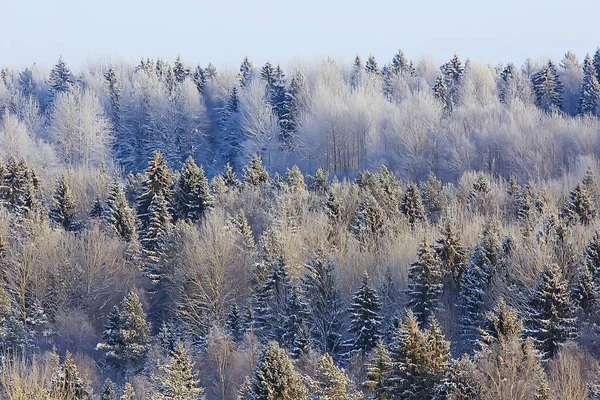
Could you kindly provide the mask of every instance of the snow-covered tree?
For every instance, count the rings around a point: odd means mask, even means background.
[[[73,75],[61,56],[56,65],[52,69],[50,73],[48,82],[50,87],[51,101],[60,93],[64,93],[68,91],[75,82]]]
[[[157,379],[157,384],[158,390],[166,400],[200,400],[204,398],[203,395],[204,389],[199,386],[199,381],[196,374],[193,370],[194,366],[188,351],[182,341],[178,341],[174,350],[171,354],[167,363],[161,367],[161,373]]]
[[[311,345],[312,342],[308,325],[309,318],[308,311],[308,307],[305,301],[302,297],[299,288],[294,286],[289,292],[285,307],[285,316],[281,341],[283,346],[288,349],[291,355],[295,358],[308,354],[312,346]]]
[[[545,111],[550,111],[554,109],[559,111],[563,111],[563,102],[564,88],[556,69],[555,65],[550,60],[541,70],[532,76],[533,89],[538,107]]]
[[[55,376],[53,377],[49,394],[51,398],[77,400],[82,400],[89,399],[90,395],[90,391],[87,385],[79,375],[77,368],[72,359],[71,353],[67,351],[64,362]]]
[[[443,287],[440,261],[435,250],[425,240],[420,244],[417,256],[417,260],[411,264],[408,274],[409,283],[408,288],[409,301],[408,305],[413,311],[416,318],[421,324],[425,324],[429,317],[438,309],[440,297]]]
[[[225,331],[229,334],[237,344],[243,340],[245,331],[244,327],[243,318],[238,307],[236,303],[233,303],[230,307],[226,318],[225,327]]]
[[[377,246],[379,238],[383,236],[385,224],[385,217],[383,211],[374,197],[370,195],[366,195],[360,203],[352,224],[351,229],[352,232],[365,249],[373,249]],[[334,204],[329,205],[334,206]]]
[[[578,183],[570,193],[568,198],[563,205],[560,215],[567,221],[573,223],[579,222],[585,225],[588,225],[595,221],[597,212],[592,198],[582,183]]]
[[[148,162],[148,166],[145,175],[145,179],[143,182],[143,191],[137,200],[137,216],[140,221],[142,230],[146,230],[150,222],[151,215],[150,212],[150,206],[157,194],[160,194],[167,207],[170,208],[170,204],[172,200],[172,174],[162,153],[157,151]]]
[[[75,219],[75,206],[74,199],[65,175],[63,175],[58,179],[50,211],[50,219],[67,230],[71,230],[76,228]]]
[[[367,364],[367,380],[362,384],[366,387],[373,393],[373,398],[377,400],[385,400],[390,399],[390,395],[387,393],[386,378],[391,368],[391,363],[392,361],[388,350],[384,343],[380,340],[377,345],[373,350]]]
[[[141,243],[145,254],[148,258],[150,262],[148,268],[149,277],[154,281],[159,281],[161,277],[160,267],[158,265],[163,253],[166,242],[166,238],[172,227],[171,218],[165,198],[163,196],[162,192],[158,192],[153,198],[148,211],[150,217],[149,224],[141,239]]]
[[[377,344],[381,337],[381,330],[382,318],[380,314],[381,310],[381,302],[375,290],[371,286],[370,278],[365,271],[361,285],[357,292],[354,294],[350,308],[350,328],[349,330],[353,337],[349,342],[350,352],[360,352],[365,355],[369,353]]]
[[[433,246],[441,263],[441,270],[442,270],[444,289],[451,284],[455,290],[459,290],[463,275],[468,265],[468,258],[464,247],[456,232],[452,222],[447,221],[441,236]]]
[[[258,155],[254,155],[251,159],[249,163],[244,170],[244,184],[251,188],[257,189],[264,185],[268,183],[269,177],[267,172],[263,166],[262,160]]]
[[[414,227],[416,224],[425,220],[425,211],[421,195],[419,190],[416,184],[410,183],[407,188],[402,199],[400,207],[402,214],[407,217],[409,224]]]
[[[335,365],[331,355],[325,354],[320,358],[315,377],[316,385],[316,393],[313,394],[319,399],[342,400],[358,400],[363,399],[363,395],[356,388],[354,383],[341,368]]]
[[[559,265],[553,264],[545,267],[541,273],[538,282],[531,299],[531,313],[529,321],[530,333],[544,360],[548,360],[557,354],[566,341],[576,337],[575,320],[569,292],[568,283],[564,277]]]
[[[597,74],[590,56],[589,53],[584,60],[583,73],[584,73],[577,110],[578,114],[583,115],[589,114],[592,115],[597,115],[600,98],[600,84],[598,81]]]
[[[116,175],[110,185],[109,192],[105,206],[103,211],[103,215],[105,219],[113,228],[119,237],[127,242],[132,242],[137,241],[138,236],[137,233],[135,217],[133,210],[129,206],[123,189],[121,186],[117,176]]]
[[[246,55],[241,63],[239,72],[240,82],[241,87],[247,87],[252,80],[254,76],[254,66],[253,64]]]
[[[194,222],[200,219],[205,211],[211,207],[214,198],[210,192],[209,184],[204,173],[204,169],[197,166],[193,159],[189,157],[184,164],[179,177],[175,191],[174,201],[175,215],[180,219],[190,222]]]

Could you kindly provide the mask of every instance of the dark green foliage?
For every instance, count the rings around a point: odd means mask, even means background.
[[[175,214],[178,219],[182,219],[188,222],[197,222],[202,216],[212,205],[213,201],[213,197],[210,191],[209,184],[202,167],[198,167],[194,161],[190,156],[184,164],[180,173],[175,192],[174,204]]]
[[[418,188],[415,183],[410,183],[407,188],[402,200],[400,207],[402,214],[407,217],[409,224],[413,227],[418,223],[425,220],[425,211],[422,200],[420,192]]]
[[[58,179],[53,200],[52,206],[50,210],[50,219],[60,225],[67,230],[71,230],[75,228],[75,213],[74,215],[75,207],[74,200],[68,183],[64,175]]]
[[[142,230],[146,230],[150,224],[150,220],[152,216],[150,209],[151,204],[159,193],[168,211],[172,198],[172,174],[168,167],[165,159],[161,152],[155,152],[153,156],[149,161],[145,179],[143,183],[143,191],[137,200],[137,216],[141,223]]]
[[[438,309],[440,296],[443,289],[441,267],[440,262],[434,249],[428,245],[427,241],[423,241],[419,247],[416,261],[412,263],[408,273],[408,278],[409,282],[408,289],[409,301],[408,306],[413,310],[415,317],[421,324],[425,324],[428,318]]]
[[[371,288],[371,283],[368,275],[365,271],[361,285],[357,292],[354,294],[350,308],[350,328],[349,330],[353,337],[349,342],[350,352],[360,352],[364,355],[368,354],[377,344],[381,337],[381,324],[382,318],[380,314],[381,310],[381,302],[375,290]]]
[[[581,85],[581,89],[577,109],[578,114],[583,115],[597,115],[600,97],[600,84],[598,81],[598,77],[591,58],[589,54],[587,54],[584,60],[583,73],[583,81]]]
[[[431,222],[435,223],[439,221],[443,212],[447,205],[447,201],[445,193],[444,194],[442,184],[431,171],[426,180],[427,181],[422,182],[420,186],[422,194],[422,200],[426,214]]]
[[[226,318],[225,327],[226,332],[229,333],[235,342],[238,343],[242,341],[244,336],[245,331],[244,327],[243,318],[238,307],[235,303],[229,307],[229,311]]]
[[[531,299],[530,333],[544,360],[548,360],[557,354],[566,341],[576,337],[575,322],[567,283],[560,268],[555,264],[545,267],[541,273],[537,286],[534,291]]]
[[[455,290],[459,290],[463,275],[468,265],[468,258],[464,247],[455,230],[454,226],[451,222],[447,222],[441,238],[436,241],[434,248],[440,261],[443,278],[444,287],[452,285]]]
[[[538,107],[548,112],[554,110],[563,111],[563,100],[564,88],[553,63],[550,60],[541,70],[532,76],[533,89]]]

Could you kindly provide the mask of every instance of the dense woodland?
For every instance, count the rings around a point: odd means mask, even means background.
[[[453,57],[441,65],[429,59],[409,61],[401,51],[381,66],[373,56],[347,63],[332,60],[256,66],[246,57],[239,68],[226,69],[144,58],[137,66],[121,62],[91,62],[76,73],[61,59],[47,71],[35,64],[25,69],[2,68],[0,85],[0,395],[6,399],[128,399],[352,400],[365,399],[600,399],[600,229],[598,225],[600,154],[600,49],[581,61],[569,51],[559,63],[547,60],[493,66]]]

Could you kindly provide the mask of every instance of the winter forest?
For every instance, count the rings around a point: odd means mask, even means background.
[[[600,186],[600,48],[581,58],[569,51],[560,59],[489,65],[455,55],[441,64],[428,58],[410,60],[400,51],[386,60],[358,56],[353,60],[253,64],[249,57],[227,70],[175,60],[144,58],[137,65],[124,62],[92,62],[76,70],[60,57],[54,65],[1,69],[0,78],[0,398],[10,400],[42,399],[59,400],[184,400],[535,399],[600,399]]]

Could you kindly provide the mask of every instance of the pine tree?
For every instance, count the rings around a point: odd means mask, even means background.
[[[530,333],[542,355],[543,359],[547,360],[556,355],[566,341],[576,336],[575,323],[568,287],[568,282],[564,279],[562,271],[557,265],[553,264],[545,267],[541,273],[531,300]]]
[[[583,115],[589,114],[592,115],[597,115],[600,97],[600,84],[598,81],[597,75],[591,58],[588,53],[584,60],[583,73],[584,73],[577,109],[578,114]]]
[[[171,354],[168,363],[161,368],[162,373],[158,380],[158,390],[166,400],[199,400],[204,398],[203,395],[204,389],[198,386],[199,382],[196,374],[193,370],[194,366],[188,351],[182,342],[178,341],[175,349]]]
[[[366,271],[365,271],[361,285],[357,292],[354,294],[350,308],[350,332],[353,336],[349,343],[351,352],[360,352],[364,355],[368,354],[377,344],[381,337],[381,324],[382,318],[380,314],[381,308],[381,302],[375,290],[370,287],[370,280]]]
[[[322,352],[326,352],[337,360],[340,356],[342,351],[342,307],[340,294],[337,285],[333,263],[325,257],[322,251],[317,251],[316,255],[306,266],[307,272],[302,278],[303,288],[309,308],[310,326],[313,334],[315,347]]]
[[[402,199],[400,207],[402,214],[407,217],[409,224],[413,227],[418,223],[425,220],[425,212],[422,200],[421,195],[418,188],[415,183],[410,183]]]
[[[360,203],[357,211],[355,215],[351,230],[364,249],[372,250],[377,246],[379,238],[383,236],[385,224],[384,215],[383,211],[374,197],[370,195],[366,195]],[[334,206],[334,204],[329,205]]]
[[[164,197],[162,192],[158,192],[153,199],[148,210],[150,218],[149,224],[142,238],[141,243],[143,247],[144,253],[149,260],[148,270],[148,274],[151,280],[158,282],[161,278],[161,272],[158,264],[161,259],[166,241],[167,236],[172,228],[171,217]]]
[[[437,310],[441,293],[443,288],[440,262],[434,249],[428,245],[427,241],[423,241],[420,245],[417,256],[417,260],[411,264],[408,274],[409,283],[408,287],[409,301],[409,306],[413,311],[415,316],[420,323],[424,324],[433,313]]]
[[[391,368],[391,360],[389,352],[381,339],[372,352],[367,367],[367,380],[362,384],[374,393],[373,398],[377,400],[387,400],[391,398],[387,392],[386,381],[386,376],[388,375]]]
[[[335,365],[333,360],[330,355],[326,354],[320,358],[316,373],[316,395],[318,399],[339,400],[358,400],[363,399],[362,394],[356,389],[353,381],[347,376],[343,370]]]
[[[233,339],[237,344],[243,341],[245,330],[243,325],[243,319],[237,304],[233,303],[229,308],[229,311],[226,318],[225,327],[226,332],[230,334]]]
[[[532,76],[533,89],[536,99],[536,104],[545,111],[550,111],[554,109],[561,111],[563,110],[563,95],[564,89],[554,65],[550,60],[541,70]]]
[[[50,391],[50,395],[54,398],[74,400],[80,400],[89,399],[90,394],[86,384],[79,376],[77,368],[72,359],[70,352],[67,351],[64,363],[52,381],[52,385]]]
[[[50,218],[55,222],[67,230],[73,230],[75,227],[75,213],[74,215],[75,206],[73,196],[71,193],[70,187],[64,175],[62,175],[57,182],[56,188],[50,213]]]
[[[251,159],[249,164],[245,167],[244,172],[244,184],[250,188],[257,189],[264,185],[268,183],[269,177],[267,172],[263,166],[262,160],[258,155],[254,155]]]
[[[109,314],[107,323],[102,336],[102,341],[97,345],[97,349],[104,350],[106,354],[107,361],[120,370],[127,372],[133,372],[140,366],[149,347],[150,337],[150,326],[146,321],[146,316],[144,312],[138,296],[133,292],[129,292],[119,306],[115,306]]]
[[[110,379],[111,378],[107,378],[104,383],[103,385],[102,392],[100,396],[100,400],[116,400],[116,396],[115,387],[113,383]]]
[[[578,183],[572,191],[570,192],[569,197],[563,205],[560,216],[569,222],[580,222],[585,225],[588,225],[596,220],[596,210],[592,199],[583,184]]]
[[[308,399],[308,390],[304,383],[300,374],[296,372],[291,362],[285,352],[278,346],[276,342],[270,342],[262,351],[255,367],[249,391],[245,400],[259,400],[288,399],[301,400]]]
[[[456,234],[454,226],[449,220],[445,225],[444,231],[442,233],[442,237],[435,242],[434,248],[440,261],[444,287],[445,288],[452,284],[455,290],[459,290],[463,275],[467,267],[468,263],[467,255],[464,247],[460,239]]]
[[[67,92],[74,83],[74,78],[71,72],[60,55],[58,62],[52,69],[49,76],[50,96],[51,96],[50,100],[52,101],[59,93]]]
[[[254,71],[254,67],[251,61],[250,61],[246,55],[243,60],[240,67],[240,75],[239,73],[241,87],[247,87],[253,79]]]
[[[204,212],[211,207],[214,199],[210,191],[209,184],[202,167],[197,166],[192,157],[189,157],[182,168],[175,193],[174,206],[176,213],[175,215],[179,218],[189,222],[194,222],[200,219]]]

